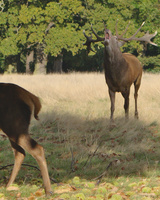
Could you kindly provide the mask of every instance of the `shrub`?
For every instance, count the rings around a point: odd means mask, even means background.
[[[155,73],[160,72],[160,55],[156,56],[148,57],[139,57],[139,59],[141,62],[143,66],[143,68],[145,71]]]

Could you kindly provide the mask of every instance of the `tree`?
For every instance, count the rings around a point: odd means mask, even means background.
[[[52,19],[52,22],[54,22],[54,26],[48,31],[44,40],[45,45],[44,50],[47,55],[50,53],[50,55],[55,57],[54,62],[53,72],[56,69],[57,72],[61,72],[62,66],[62,62],[63,52],[64,48],[67,51],[71,51],[74,56],[80,50],[83,48],[82,42],[83,40],[83,36],[81,28],[79,24],[78,23],[81,18],[82,18],[84,8],[81,4],[81,1],[75,0],[77,1],[63,0],[62,0],[58,3],[50,2],[46,7],[46,15],[48,19]]]
[[[34,46],[34,52],[37,52],[37,56],[36,67],[43,69],[46,65],[47,60],[47,56],[50,52],[50,54],[56,57],[61,54],[63,49],[70,51],[74,54],[79,51],[82,47],[82,40],[83,36],[79,26],[77,22],[77,18],[83,13],[83,6],[81,6],[81,1],[77,0],[72,1],[66,0],[60,0],[57,4],[57,1],[50,1],[46,2],[30,0],[31,1],[23,1],[17,4],[13,1],[8,1],[7,7],[5,11],[1,13],[0,17],[2,28],[0,50],[4,56],[12,55],[16,55],[20,53],[27,52],[27,65],[30,56],[30,52],[33,51]],[[37,69],[38,72],[44,71]],[[48,25],[52,24],[52,26]]]

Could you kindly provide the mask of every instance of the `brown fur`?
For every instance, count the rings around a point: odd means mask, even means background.
[[[45,158],[44,153],[43,147],[41,146],[34,140],[29,136],[28,131],[32,112],[34,112],[34,117],[38,120],[38,114],[41,108],[41,104],[39,98],[34,95],[26,90],[16,85],[7,83],[0,83],[0,127],[2,130],[8,137],[11,143],[14,153],[15,161],[12,173],[8,183],[7,187],[14,182],[25,156],[25,150],[29,153],[35,158],[39,165],[43,179],[46,195],[50,194],[51,190],[51,186],[46,162]]]

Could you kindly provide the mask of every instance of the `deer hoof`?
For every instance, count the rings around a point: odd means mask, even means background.
[[[53,191],[50,191],[46,192],[46,194],[47,198],[48,196],[52,196],[53,195]]]

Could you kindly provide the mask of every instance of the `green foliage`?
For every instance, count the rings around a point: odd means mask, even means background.
[[[109,199],[114,200],[123,200],[122,196],[118,194],[113,194],[111,198]]]
[[[4,64],[5,59],[1,53],[0,56],[0,73],[2,73],[3,72]]]
[[[80,178],[77,176],[73,178],[73,184],[78,185],[80,184]]]
[[[151,193],[152,189],[149,187],[144,187],[143,189],[142,187],[142,192],[145,193]]]
[[[106,194],[107,192],[106,188],[104,187],[100,187],[97,189],[97,193],[102,194]]]
[[[14,66],[10,65],[9,66],[8,64],[7,69],[6,68],[4,73],[6,74],[10,74],[15,73],[17,72]]]
[[[17,39],[15,35],[12,37],[8,37],[1,41],[0,44],[1,48],[0,49],[2,54],[6,56],[10,55],[14,55],[18,54],[19,50],[19,48],[17,46]]]
[[[115,23],[118,18],[119,20],[118,25],[119,33],[122,33],[129,21],[131,21],[131,25],[126,34],[125,37],[130,37],[137,29],[143,21],[147,21],[141,32],[138,36],[142,36],[148,29],[152,33],[156,30],[160,32],[159,22],[160,20],[158,0],[149,1],[145,0],[140,1],[136,0],[129,1],[125,0],[102,0],[104,1],[96,0],[62,0],[58,1],[54,0],[46,0],[48,1],[37,0],[21,1],[6,0],[4,4],[2,4],[3,8],[0,17],[0,52],[5,56],[16,55],[19,53],[25,55],[29,47],[33,48],[36,51],[38,44],[42,44],[44,52],[48,55],[51,55],[56,57],[64,51],[68,57],[69,52],[74,56],[79,55],[79,60],[76,61],[83,65],[80,70],[86,71],[91,70],[93,65],[90,61],[91,57],[87,60],[86,56],[80,57],[84,48],[83,43],[85,39],[81,30],[85,29],[87,34],[90,32],[90,25],[93,24],[95,31],[102,37],[104,28],[103,21],[111,31],[115,34]],[[141,55],[144,47],[138,42],[131,42],[126,44],[121,50]],[[93,63],[99,63],[95,68],[99,69],[101,65],[103,57],[97,61],[93,54]],[[95,46],[98,55],[101,54],[102,44],[100,43]],[[81,67],[75,66],[73,57],[70,67],[71,69],[76,70]],[[154,41],[155,43],[160,44],[160,38],[158,34]],[[147,51],[149,55],[153,54],[152,49]],[[48,27],[51,22],[52,26],[48,28]],[[156,57],[157,54],[151,55]],[[160,49],[156,52],[160,53]],[[148,13],[152,13],[149,16]]]
[[[51,29],[49,33],[46,37],[45,40],[46,45],[45,52],[48,53],[46,54],[51,53],[51,55],[58,56],[62,51],[64,49],[68,51],[71,51],[74,56],[83,46],[82,47],[83,36],[81,31],[74,31],[75,27],[74,28],[72,24],[68,24],[66,27],[62,28],[61,26],[57,26],[56,28]],[[76,41],[76,45],[75,43]],[[54,42],[54,46],[53,44]]]
[[[84,194],[82,193],[78,193],[74,195],[72,195],[70,199],[73,200],[85,200],[86,198]]]
[[[60,194],[60,199],[70,200],[68,199],[70,199],[70,195],[65,193],[61,195]]]
[[[153,73],[160,72],[160,55],[156,56],[148,57],[141,57],[139,58],[143,65],[145,70],[149,72],[155,72]]]

